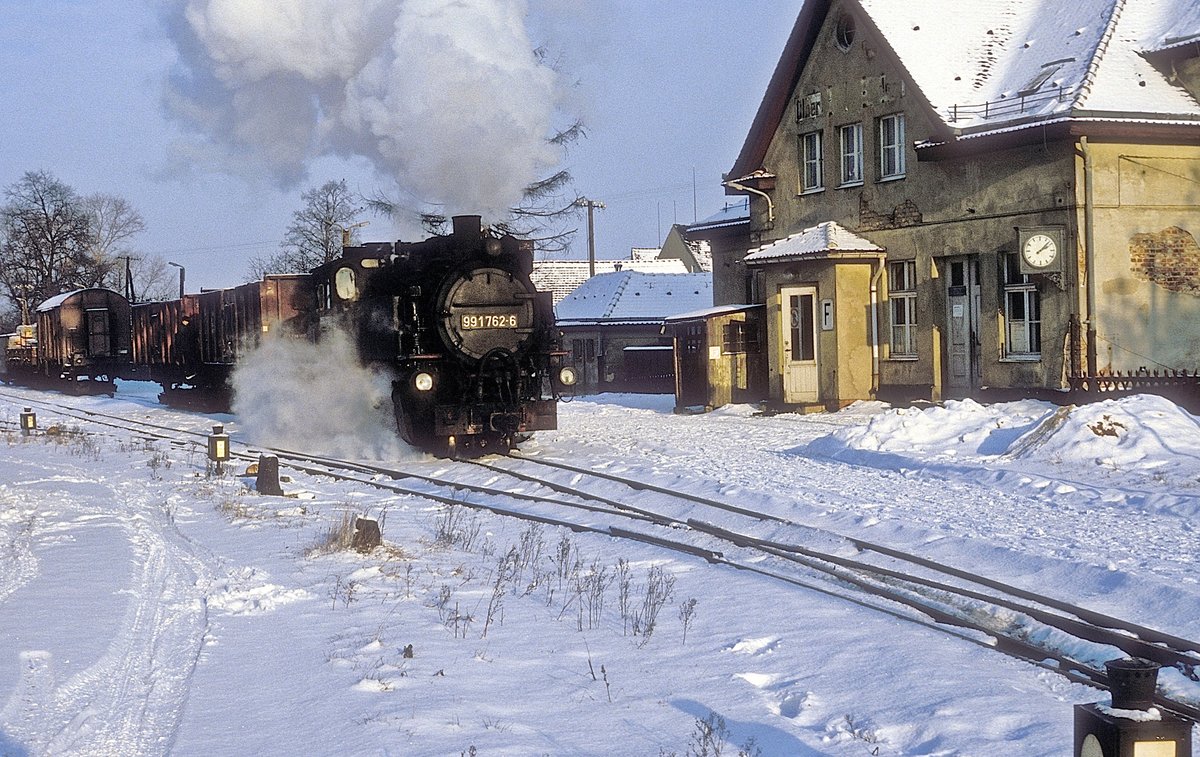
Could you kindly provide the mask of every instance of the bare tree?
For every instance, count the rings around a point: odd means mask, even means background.
[[[103,280],[105,285],[118,290],[122,289],[125,267],[123,259],[136,257],[128,243],[134,236],[145,230],[145,223],[139,212],[123,198],[111,194],[97,193],[83,198],[81,204],[89,219],[91,236],[90,245],[93,259],[104,262],[104,266],[107,270]]]
[[[134,284],[134,291],[139,301],[175,299],[179,293],[178,277],[169,267],[166,260],[160,256],[143,254],[132,256],[130,270]]]
[[[357,197],[348,189],[345,180],[331,181],[303,192],[301,196],[304,206],[293,213],[293,219],[276,254],[252,259],[250,263],[250,273],[256,279],[268,273],[287,273],[307,271],[340,256],[343,241],[355,242],[356,220],[362,209]]]
[[[91,221],[79,197],[72,188],[45,171],[27,173],[4,191],[6,202],[0,210],[0,279],[5,294],[21,307],[23,321],[28,322],[29,310],[44,299],[72,289],[97,285],[108,272],[105,261],[93,257]]]

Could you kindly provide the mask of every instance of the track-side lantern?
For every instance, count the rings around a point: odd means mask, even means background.
[[[218,463],[218,467],[223,462],[229,459],[230,454],[229,441],[229,435],[224,433],[223,425],[214,425],[212,432],[208,438],[208,456],[211,461]]]
[[[30,407],[25,407],[19,417],[21,431],[27,434],[35,430],[37,425],[36,415]]]

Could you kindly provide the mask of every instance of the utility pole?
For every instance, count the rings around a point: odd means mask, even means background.
[[[586,207],[588,211],[588,243],[589,277],[595,276],[595,259],[594,218],[594,209],[605,209],[605,203],[585,198],[578,198],[575,203],[578,207]]]
[[[131,257],[126,256],[122,258],[125,262],[125,295],[127,300],[132,303],[136,301],[133,282],[132,283]]]
[[[179,298],[182,300],[185,294],[185,267],[177,263],[168,261],[167,264],[179,269]]]

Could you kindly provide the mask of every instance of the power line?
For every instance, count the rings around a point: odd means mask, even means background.
[[[231,251],[235,250],[269,246],[274,247],[279,245],[278,241],[270,240],[266,241],[235,243],[215,245],[202,247],[180,248],[161,250],[156,250],[155,253],[162,255],[176,255],[218,251]]]

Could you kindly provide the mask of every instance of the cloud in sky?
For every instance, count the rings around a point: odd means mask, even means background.
[[[180,56],[167,93],[168,111],[199,138],[186,147],[190,161],[201,155],[228,170],[264,169],[284,187],[305,180],[308,163],[321,156],[362,157],[403,193],[440,206],[444,212],[474,212],[495,219],[519,201],[523,189],[561,162],[561,151],[549,143],[564,97],[559,75],[537,55],[525,25],[528,3],[523,0],[306,0],[178,0],[167,10],[166,25]]]

